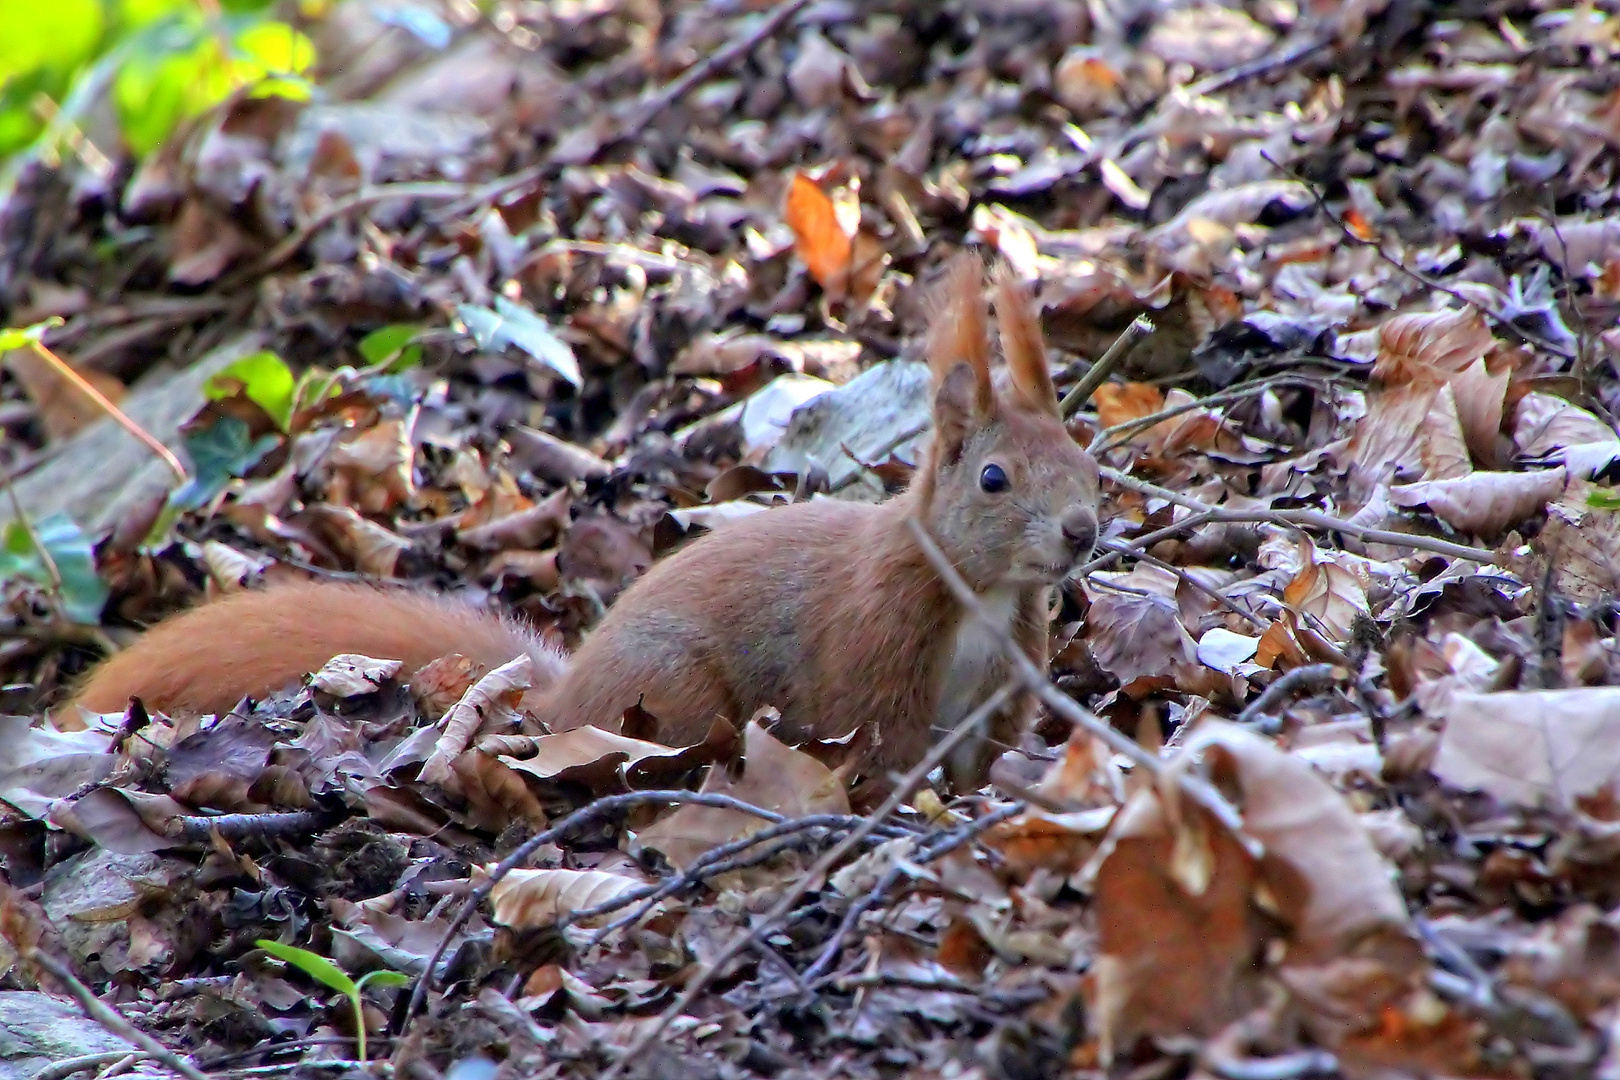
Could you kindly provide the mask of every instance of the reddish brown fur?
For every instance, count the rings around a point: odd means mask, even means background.
[[[446,654],[460,653],[489,668],[528,652],[537,660],[537,677],[550,684],[565,670],[565,661],[522,625],[448,598],[401,590],[379,590],[356,584],[301,582],[279,585],[268,591],[237,592],[167,620],[97,668],[80,690],[76,702],[97,712],[121,711],[134,696],[154,708],[181,713],[225,713],[246,696],[260,697],[293,684],[335,655],[347,652],[403,661],[407,674]]]
[[[877,738],[867,763],[878,777],[918,761],[942,725],[954,724],[1006,679],[995,633],[980,632],[945,590],[907,529],[907,518],[919,516],[970,585],[1005,612],[1008,632],[1032,659],[1044,664],[1049,587],[1091,549],[1097,499],[1096,465],[1064,432],[1046,369],[1038,322],[1019,283],[1003,275],[997,290],[997,315],[1008,363],[1004,392],[993,389],[981,263],[964,255],[944,275],[943,306],[927,349],[935,380],[935,436],[928,460],[909,492],[876,506],[822,499],[757,514],[724,527],[661,563],[623,594],[566,668],[546,660],[557,685],[538,710],[554,731],[587,724],[616,729],[624,710],[640,699],[670,743],[696,742],[719,716],[740,724],[763,704],[778,707],[787,737],[837,738],[859,729]],[[332,585],[303,585],[232,597],[167,622],[94,674],[79,701],[101,711],[119,708],[134,694],[156,708],[216,711],[294,680],[338,652],[358,652],[422,663],[454,650],[497,664],[534,644],[515,624],[425,599]],[[993,723],[991,735],[1008,742],[1033,705],[1027,694]],[[951,765],[954,778],[971,779],[982,770],[988,746]],[[1009,479],[1005,491],[983,491],[982,471],[992,463]]]

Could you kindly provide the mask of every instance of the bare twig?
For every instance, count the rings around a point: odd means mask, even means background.
[[[1263,631],[1271,625],[1268,621],[1243,607],[1235,601],[1200,581],[1182,568],[1177,567],[1143,551],[1127,545],[1105,541],[1102,546],[1122,556],[1137,559],[1170,572],[1193,589],[1209,598],[1222,607],[1244,619],[1256,628]]]
[[[143,1031],[137,1028],[115,1010],[101,1001],[77,977],[67,965],[43,950],[34,948],[28,958],[59,981],[89,1018],[137,1047],[188,1080],[208,1080],[207,1076],[174,1052]]]
[[[1014,694],[1015,683],[1007,683],[933,745],[921,761],[899,779],[889,797],[855,830],[823,855],[749,931],[736,935],[712,961],[701,967],[680,995],[660,1015],[655,1023],[646,1026],[628,1048],[599,1079],[610,1080],[622,1075],[632,1062],[637,1061],[675,1018],[685,1012],[701,992],[756,940],[761,940],[823,876],[890,815],[952,751]]]
[[[31,1080],[63,1080],[74,1073],[86,1070],[97,1070],[132,1057],[139,1059],[149,1056],[144,1052],[133,1052],[126,1049],[90,1054],[59,1060],[42,1068],[32,1076]]]
[[[704,853],[682,872],[658,883],[627,892],[594,907],[569,913],[558,920],[563,924],[597,918],[634,904],[639,905],[635,910],[599,930],[590,944],[596,944],[612,931],[635,922],[656,902],[712,877],[768,861],[790,847],[800,846],[808,840],[802,833],[825,829],[854,829],[865,819],[855,815],[820,814],[784,821]],[[885,826],[876,831],[886,839],[912,834],[913,830],[902,827]],[[745,859],[734,858],[753,848],[768,844],[780,838],[787,838],[787,843],[774,845]]]
[[[897,859],[885,872],[874,886],[851,904],[839,926],[820,954],[803,976],[803,981],[811,986],[831,968],[849,936],[853,933],[861,917],[879,903],[903,873],[903,863]],[[1016,802],[945,833],[933,845],[919,845],[915,862],[923,864],[940,858],[998,824],[1024,811],[1024,803]]]
[[[1287,696],[1302,688],[1318,691],[1326,689],[1336,683],[1341,671],[1336,665],[1323,663],[1303,666],[1288,671],[1273,682],[1252,702],[1243,709],[1237,719],[1238,724],[1252,724],[1266,716]]]
[[[1453,543],[1435,538],[1363,527],[1318,511],[1302,510],[1264,510],[1240,511],[1219,509],[1190,496],[1134,478],[1119,470],[1103,467],[1100,471],[1104,477],[1121,486],[1168,501],[1208,515],[1207,521],[1270,523],[1287,527],[1308,526],[1346,533],[1369,542],[1426,551],[1488,565],[1494,565],[1496,557],[1493,551]]]
[[[1158,779],[1166,776],[1161,760],[1061,692],[1039,668],[1003,632],[1002,649],[1019,681],[1058,715],[1095,735],[1116,752],[1121,754]],[[969,614],[986,626],[1000,627],[948,560],[920,521],[912,517],[907,523],[921,549],[948,589]],[[1251,850],[1258,850],[1252,839],[1244,835],[1240,816],[1214,787],[1199,777],[1184,773],[1176,777],[1185,793],[1230,829],[1238,840]]]
[[[225,814],[216,816],[188,816],[176,817],[165,824],[165,832],[175,837],[198,842],[206,842],[214,832],[228,840],[255,837],[266,837],[313,833],[331,820],[330,816],[316,811]]]
[[[1100,454],[1126,441],[1138,431],[1152,427],[1165,420],[1202,408],[1244,399],[1260,392],[1279,387],[1318,388],[1318,378],[1331,381],[1337,377],[1327,374],[1318,377],[1308,377],[1295,374],[1283,374],[1264,378],[1127,421],[1098,431],[1089,448],[1092,453]]]
[[[1062,399],[1059,406],[1060,415],[1066,418],[1085,404],[1119,364],[1137,341],[1153,332],[1155,324],[1145,315],[1138,315],[1120,334],[1104,353],[1091,367],[1080,380]]]
[[[701,805],[738,810],[774,823],[783,821],[783,816],[729,796],[681,790],[655,790],[632,792],[601,798],[574,812],[552,827],[539,833],[512,851],[490,872],[488,880],[470,893],[428,959],[422,975],[417,979],[400,1025],[407,1024],[421,1007],[439,962],[461,928],[504,877],[529,859],[536,851],[599,819],[632,807],[654,803],[676,803]]]
[[[1072,576],[1083,576],[1116,563],[1129,552],[1123,549],[1134,551],[1145,551],[1162,540],[1215,520],[1213,513],[1191,515],[1168,526],[1126,541],[1119,541],[1114,549],[1092,559],[1078,568]]]
[[[758,24],[686,69],[681,75],[647,97],[615,137],[615,141],[630,139],[642,132],[661,114],[700,84],[745,58],[761,44],[781,29],[809,4],[809,0],[782,0]]]
[[[183,484],[189,476],[184,467],[170,450],[120,409],[80,375],[69,363],[37,340],[28,342],[32,350],[60,376],[93,402],[100,409],[161,459]]]
[[[1361,236],[1329,208],[1319,187],[1290,167],[1280,163],[1264,150],[1260,155],[1269,163],[1305,188],[1323,215],[1353,244],[1372,248],[1380,259],[1401,273],[1427,288],[1440,292],[1480,310],[1521,339],[1563,359],[1577,359],[1576,355],[1563,346],[1519,326],[1503,313],[1484,304],[1478,298],[1470,296],[1408,266],[1385,249],[1380,239]]]

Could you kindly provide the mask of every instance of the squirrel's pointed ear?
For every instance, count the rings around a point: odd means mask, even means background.
[[[960,457],[966,441],[982,422],[977,403],[976,375],[968,363],[958,363],[942,380],[937,380],[933,404],[934,443],[937,463],[942,466],[952,464]]]
[[[994,399],[990,371],[991,346],[988,331],[988,313],[983,286],[983,265],[978,256],[970,252],[964,252],[952,259],[938,288],[926,351],[936,390],[941,392],[960,366],[967,366],[971,375],[971,414],[983,419],[994,413]]]
[[[1059,403],[1048,367],[1043,335],[1037,311],[1027,288],[1008,264],[1003,263],[997,268],[995,309],[1011,388],[1019,403],[1030,409],[1056,417],[1060,415]]]

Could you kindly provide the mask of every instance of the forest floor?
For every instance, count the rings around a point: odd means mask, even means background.
[[[8,475],[0,583],[0,1020],[36,986],[122,1040],[42,1077],[117,1067],[235,1077],[387,1070],[400,1077],[1131,1077],[1481,1076],[1620,1079],[1620,430],[1620,11],[1592,0],[1233,0],[777,0],[400,3],[342,3],[308,29],[319,55],[314,102],[240,96],[141,160],[93,145],[23,170],[0,219],[0,311],[80,372],[174,447],[184,484],[16,336],[0,389],[0,467]],[[629,581],[689,536],[776,501],[898,489],[920,461],[910,402],[874,395],[919,358],[937,269],[965,245],[1002,258],[1036,293],[1061,394],[1120,342],[1070,428],[1105,464],[1102,557],[1053,603],[1051,680],[1067,702],[1003,755],[979,793],[921,786],[885,815],[849,802],[833,746],[786,746],[758,716],[738,738],[673,749],[634,735],[535,731],[480,671],[451,657],[420,674],[350,662],[225,718],[67,715],[69,689],[101,652],[206,597],[292,576],[414,583],[519,613],[572,647]],[[863,442],[809,455],[787,417],[818,394]],[[440,718],[469,693],[493,703],[473,735]],[[344,981],[364,974],[365,1056]]]

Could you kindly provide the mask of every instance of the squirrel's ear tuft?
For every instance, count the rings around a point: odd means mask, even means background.
[[[940,466],[947,466],[955,463],[961,456],[965,444],[982,421],[976,400],[976,375],[968,363],[959,363],[942,379],[937,380],[933,405],[935,463]]]
[[[985,419],[993,412],[994,400],[990,371],[991,346],[988,330],[988,315],[983,286],[983,262],[974,252],[965,251],[952,258],[937,289],[926,353],[936,390],[942,393],[959,366],[966,365],[972,375],[971,414]]]
[[[1027,288],[1008,264],[1003,263],[997,268],[995,309],[1009,378],[1014,396],[1024,407],[1056,417],[1060,415],[1058,400],[1048,367],[1043,335],[1037,310]]]

